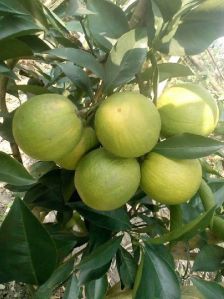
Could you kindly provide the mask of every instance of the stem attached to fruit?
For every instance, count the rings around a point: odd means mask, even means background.
[[[201,185],[199,189],[199,194],[201,198],[203,206],[206,211],[210,209],[211,207],[215,206],[215,199],[212,191],[208,184],[203,180],[202,181]],[[211,225],[211,229],[214,233],[216,235],[223,240],[224,240],[224,219],[223,219],[219,216],[214,216]]]
[[[6,99],[7,87],[9,80],[9,78],[4,76],[0,76],[0,109],[3,114],[7,116],[9,113],[7,108]],[[10,145],[12,152],[13,157],[20,162],[22,162],[21,154],[17,145],[15,142],[10,142]],[[7,65],[8,65],[12,70],[17,62],[17,60],[9,60]]]
[[[182,213],[181,206],[179,205],[171,205],[169,206],[170,214],[170,231],[172,231],[173,230],[181,227],[183,223]]]

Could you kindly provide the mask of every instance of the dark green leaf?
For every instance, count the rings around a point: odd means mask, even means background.
[[[34,23],[33,23],[29,17],[18,15],[9,15],[0,19],[0,27],[5,29],[0,31],[0,40],[6,38],[10,38],[18,36],[21,36],[29,34],[34,34],[34,33],[42,31],[43,29],[38,26]]]
[[[112,231],[117,231],[126,230],[130,229],[131,226],[129,217],[125,209],[123,208],[118,209],[113,211],[102,212],[94,210],[88,207],[82,203],[80,202],[75,202],[77,203],[73,203],[69,204],[70,206],[75,207],[80,214],[88,220],[98,226]]]
[[[0,165],[1,163],[0,172],[0,181],[4,182],[18,186],[34,184],[36,182],[32,176],[31,176],[23,166],[23,165],[16,160],[12,158],[4,152],[0,152]]]
[[[132,255],[126,250],[122,247],[120,245],[120,247],[117,253],[117,266],[121,281],[122,285],[126,287],[127,288],[132,289],[134,284],[137,269],[137,265]]]
[[[47,281],[42,285],[39,288],[35,294],[34,299],[50,299],[53,291],[60,285],[65,281],[67,280],[67,279],[71,274],[73,270],[74,264],[74,260],[75,259],[71,258],[63,264],[58,267],[53,273]]]
[[[163,46],[162,50],[169,53],[171,55],[194,55],[199,53],[205,50],[213,41],[219,37],[223,36],[224,14],[224,2],[221,0],[206,0],[194,8],[191,12],[185,13],[177,30],[174,36],[171,41]]]
[[[154,151],[168,157],[179,159],[194,159],[204,157],[212,154],[223,148],[224,143],[210,138],[192,134],[185,133],[185,134],[178,135],[171,137],[167,139],[162,142],[158,143],[154,149]]]
[[[197,255],[194,263],[192,271],[193,271],[213,272],[223,268],[224,268],[224,248],[216,245],[207,245],[203,247],[202,247],[200,251]]]
[[[205,213],[199,216],[195,219],[179,228],[167,233],[160,237],[152,239],[148,239],[147,243],[158,244],[162,244],[168,242],[182,240],[187,240],[189,239],[198,233],[204,230],[210,223],[214,213],[215,208],[212,208]]]
[[[105,77],[104,76],[104,73],[103,66],[97,61],[95,57],[87,52],[84,51],[79,49],[67,48],[57,48],[51,50],[46,53],[51,56],[60,58],[61,59],[70,61],[82,67],[84,67],[90,70],[95,74],[101,78]]]
[[[12,79],[18,79],[18,78],[15,74],[4,62],[0,62],[0,75],[2,75]]]
[[[177,275],[176,275],[175,271],[163,257],[157,252],[156,247],[153,247],[146,245],[144,255],[138,271],[134,288],[134,299],[156,299],[180,299],[180,287]]]
[[[181,7],[183,1],[181,0],[163,1],[165,0],[154,0],[155,4],[156,3],[160,10],[163,16],[165,22],[173,17],[173,16]]]
[[[18,58],[26,56],[31,56],[33,53],[30,47],[22,41],[21,41],[17,39],[14,38],[10,39],[0,40],[0,49],[1,47],[0,56],[0,60],[5,60],[11,58]]]
[[[84,269],[88,269],[92,268],[93,269],[98,268],[107,264],[113,258],[117,251],[122,240],[123,236],[121,236],[110,240],[94,249],[89,255],[83,258],[77,267],[77,268],[81,270]]]
[[[119,38],[117,43],[112,49],[105,65],[105,73],[106,71],[105,80],[105,92],[111,92],[114,88],[129,82],[133,79],[135,75],[139,72],[144,61],[146,57],[147,49],[148,45],[147,44],[146,30],[141,28],[133,30],[126,33],[121,37]]]
[[[193,283],[204,297],[206,299],[213,299],[215,298],[224,299],[224,287],[215,282],[207,281],[197,278],[193,278],[191,279]]]
[[[41,224],[20,199],[15,199],[15,200],[9,212],[1,226],[0,231],[0,281],[5,282],[15,280],[15,281],[38,285],[46,281],[56,267],[57,254],[54,242]]]
[[[105,276],[102,277],[94,281],[92,281],[86,284],[86,293],[87,299],[105,299],[105,295],[107,291],[108,286],[107,277]]]
[[[161,82],[168,79],[176,77],[190,76],[194,75],[188,66],[183,65],[178,63],[161,63],[163,64],[158,64],[159,77],[159,81]],[[145,81],[152,79],[153,71],[152,67],[151,67],[147,69],[141,74],[141,79]]]
[[[38,85],[30,85],[32,84],[26,85],[22,85],[20,84],[15,86],[16,90],[19,90],[25,93],[29,93],[33,95],[37,95],[49,93],[51,92],[46,88]]]
[[[66,288],[64,294],[63,299],[75,299],[79,298],[80,290],[80,286],[79,286],[77,278],[75,274],[73,274],[71,278],[69,280],[66,286]]]
[[[72,62],[65,62],[67,63],[62,63],[58,64],[58,65],[66,76],[78,87],[83,90],[86,90],[87,94],[92,97],[92,93],[91,82],[89,78],[85,72],[79,67],[75,66]]]
[[[120,36],[129,30],[127,19],[122,9],[111,2],[106,0],[87,0],[87,8],[95,14],[88,15],[87,18],[90,32],[96,42],[102,47],[110,50],[112,46]]]
[[[21,7],[20,6],[18,2],[17,1],[17,0],[14,1],[14,6],[10,5],[10,3],[5,2],[8,0],[1,0],[0,3],[0,9],[1,15],[10,14],[16,14],[27,15],[27,12]]]

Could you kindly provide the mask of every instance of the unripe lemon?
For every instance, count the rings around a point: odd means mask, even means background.
[[[108,152],[104,148],[99,148],[89,153],[81,159],[77,166],[75,174],[75,186],[81,198],[85,204],[92,208],[103,211],[112,210],[120,207],[126,203],[135,194],[140,182],[140,167],[136,159],[131,159],[119,158]]]
[[[94,147],[98,144],[98,142],[94,129],[90,127],[86,127],[83,131],[81,138],[79,142],[74,148],[74,149],[61,158],[60,160],[56,161],[57,164],[63,168],[69,170],[74,170],[76,167],[78,162],[84,154]]]
[[[202,177],[202,171],[201,166],[199,160],[194,159],[192,160],[183,160],[171,159],[161,155],[153,152],[148,154],[141,167],[141,186],[144,191],[152,198],[157,201],[169,205],[176,204],[180,204],[185,202],[193,197],[198,190],[201,183]]]
[[[55,94],[42,94],[44,95],[39,95],[32,98],[20,106],[15,113],[13,121],[13,134],[16,142],[23,151],[31,157],[37,159],[45,161],[50,160],[52,161],[60,158],[72,149],[80,140],[82,131],[82,124],[76,112],[76,107],[70,100],[63,96]]]
[[[125,291],[116,292],[115,294],[111,294],[106,297],[106,299],[132,299],[132,290],[123,290]]]
[[[189,83],[181,84],[167,89],[164,92],[160,97],[157,102],[157,107],[159,111],[161,117],[162,125],[162,132],[163,136],[170,136],[178,134],[186,133],[190,133],[205,136],[209,135],[215,128],[217,124],[219,117],[219,112],[218,107],[216,102],[207,90],[202,87],[195,84]]]
[[[96,113],[95,120],[95,127],[97,136],[102,145],[109,151],[117,156],[131,158],[138,157],[147,153],[154,147],[158,140],[160,132],[161,124],[159,113],[153,103],[147,98],[140,94],[132,92],[126,92],[124,93],[116,93],[109,97],[101,104]]]

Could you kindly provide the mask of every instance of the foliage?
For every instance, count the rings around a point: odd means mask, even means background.
[[[76,105],[80,117],[86,125],[93,126],[95,113],[101,101],[113,93],[133,89],[156,102],[160,83],[173,78],[193,76],[192,70],[186,65],[169,61],[170,55],[181,56],[201,53],[216,39],[223,35],[224,17],[224,5],[222,0],[150,0],[146,1],[74,0],[55,1],[49,8],[38,0],[0,0],[0,61],[0,135],[11,144],[13,157],[0,152],[0,181],[6,183],[5,187],[17,195],[11,208],[0,228],[0,283],[14,280],[32,285],[32,298],[48,299],[59,286],[65,285],[64,299],[77,298],[102,299],[113,292],[113,287],[109,284],[108,275],[115,266],[119,277],[120,288],[133,290],[133,299],[181,299],[181,287],[187,275],[203,298],[224,298],[224,289],[219,283],[223,277],[224,271],[223,262],[224,256],[222,244],[224,227],[223,208],[224,180],[221,174],[207,165],[205,159],[209,155],[223,155],[223,105],[219,105],[220,111],[220,122],[212,137],[207,137],[190,134],[183,134],[160,140],[153,150],[172,159],[201,159],[204,180],[198,193],[188,202],[170,209],[170,216],[161,204],[156,203],[139,188],[126,205],[111,211],[100,211],[87,207],[82,201],[74,186],[74,171],[65,170],[51,161],[35,162],[29,171],[21,164],[21,158],[12,133],[12,119],[15,111],[9,113],[6,101],[6,93],[18,98],[49,93],[66,96]],[[178,258],[174,252],[179,252],[188,265],[194,258],[193,249],[200,249],[193,264],[192,273],[187,266],[185,276],[176,270],[175,263]],[[77,211],[80,215],[77,224],[79,230],[72,230],[67,224]],[[199,272],[214,272],[214,282],[200,279]],[[47,224],[44,220],[50,211],[56,214],[55,218]],[[32,63],[32,67],[24,67],[24,61]],[[20,82],[21,76],[26,78],[26,84]]]

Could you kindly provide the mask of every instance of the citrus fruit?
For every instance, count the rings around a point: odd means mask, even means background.
[[[81,198],[85,204],[94,209],[106,211],[118,208],[125,204],[135,193],[140,183],[140,167],[136,159],[131,159],[119,158],[108,152],[103,147],[90,152],[81,159],[77,166],[75,174],[75,186]]]
[[[81,121],[77,115],[75,105],[70,100],[63,96],[55,94],[44,94],[42,95],[35,96],[20,106],[15,113],[13,121],[13,134],[16,142],[23,151],[31,157],[44,161],[51,160],[51,161],[59,159],[73,148],[80,140],[82,131],[82,125]]]
[[[75,234],[81,236],[86,236],[88,233],[86,228],[85,223],[82,219],[79,213],[75,211],[74,213],[73,211],[73,215],[70,220],[66,223],[65,228],[69,230],[72,229]]]
[[[217,124],[219,116],[219,112],[218,107],[215,101],[208,91],[202,87],[195,84],[189,83],[180,84],[167,89],[164,92],[160,97],[157,102],[157,107],[159,111],[161,117],[162,125],[162,135],[166,137],[178,134],[186,133],[190,133],[205,136],[209,135],[215,128]]]
[[[153,152],[148,154],[141,167],[141,187],[150,197],[159,202],[170,205],[175,204],[179,204],[185,202],[193,197],[199,188],[201,183],[202,177],[202,173],[201,166],[199,160],[183,160],[171,159],[161,155]]]
[[[154,147],[158,140],[160,132],[161,124],[159,113],[153,103],[143,95],[132,92],[127,92],[123,93],[116,93],[109,97],[101,104],[96,113],[95,120],[95,127],[97,136],[102,145],[109,151],[117,156],[131,158],[141,156],[148,152]]]
[[[74,170],[76,167],[78,162],[83,155],[98,144],[98,142],[94,129],[90,127],[86,127],[83,131],[81,138],[79,142],[74,148],[74,149],[61,158],[60,160],[56,161],[57,164],[63,168],[69,170]]]

